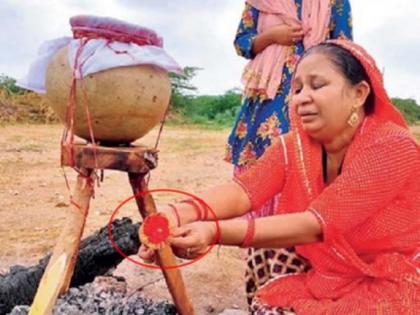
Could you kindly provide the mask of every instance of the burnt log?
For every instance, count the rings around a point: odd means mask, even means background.
[[[108,237],[108,226],[105,226],[92,235],[82,240],[74,272],[70,286],[77,287],[93,281],[96,276],[103,275],[112,268],[119,264],[124,258],[115,250]],[[11,266],[9,273],[0,276],[0,314],[6,314],[12,310],[15,305],[30,305],[35,295],[39,283],[51,256],[47,255],[39,261],[37,265],[28,267],[20,266]],[[140,243],[138,236],[139,223],[134,224],[129,218],[125,218],[113,221],[112,225],[113,235],[113,239],[120,249],[127,255],[131,255],[137,253]]]

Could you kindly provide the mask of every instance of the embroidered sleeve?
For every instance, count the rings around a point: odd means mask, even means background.
[[[348,233],[355,227],[363,222],[376,211],[380,210],[389,205],[404,188],[409,178],[419,161],[417,147],[413,140],[407,136],[393,136],[386,139],[380,139],[381,135],[378,135],[378,140],[357,153],[344,169],[342,174],[311,203],[309,210],[316,215],[323,228],[324,240],[332,239],[336,236]]]
[[[257,34],[257,26],[259,11],[248,4],[246,4],[242,16],[241,20],[239,24],[236,36],[235,35],[234,46],[238,55],[242,56],[248,59],[255,57],[252,51],[253,40]]]
[[[344,38],[352,40],[353,38],[353,30],[351,8],[349,0],[336,0],[332,7],[331,18],[330,31],[330,38],[333,39]]]
[[[275,141],[256,162],[256,163],[243,173],[237,176],[234,180],[243,187],[250,199],[253,210],[258,209],[282,190],[284,184],[287,164],[287,154],[284,139],[280,141]]]

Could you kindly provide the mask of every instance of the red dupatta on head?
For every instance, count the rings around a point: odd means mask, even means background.
[[[374,112],[367,117],[378,122],[392,122],[406,129],[409,129],[407,123],[402,115],[392,103],[384,87],[382,75],[377,66],[373,58],[360,46],[351,41],[344,39],[328,40],[327,43],[333,44],[342,47],[351,53],[361,64],[365,70],[369,78],[371,87],[371,91],[374,95]],[[322,171],[321,166],[321,148],[320,144],[312,139],[303,131],[303,127],[300,119],[297,113],[295,104],[292,101],[290,105],[290,120],[291,130],[295,135],[295,144],[297,164],[299,167],[299,171],[301,183],[300,187],[305,187],[305,196],[307,196],[306,202],[309,204],[319,191],[317,184]]]
[[[349,51],[363,66],[370,80],[372,92],[373,92],[375,97],[373,118],[379,121],[387,121],[392,122],[408,130],[408,125],[407,123],[401,114],[392,103],[384,87],[382,75],[377,66],[373,58],[369,55],[367,51],[360,46],[347,40],[339,39],[337,40],[329,40],[327,43],[335,44]]]

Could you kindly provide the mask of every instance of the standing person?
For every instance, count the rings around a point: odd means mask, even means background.
[[[298,60],[308,48],[327,39],[343,38],[352,40],[352,20],[349,0],[247,0],[235,39],[235,47],[239,55],[252,60],[246,65],[242,79],[245,87],[241,109],[228,140],[227,153],[225,159],[235,165],[235,175],[239,174],[259,158],[275,137],[289,131],[288,112],[288,104],[291,79]],[[245,278],[248,304],[251,304],[256,289],[278,274],[301,272],[310,266],[296,254],[293,248],[273,250],[263,249],[256,250],[252,248],[248,250],[247,267]],[[252,214],[256,216],[271,216],[279,197],[278,195]]]

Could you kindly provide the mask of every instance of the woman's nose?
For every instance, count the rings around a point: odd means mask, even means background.
[[[310,95],[303,90],[296,94],[295,94],[292,96],[291,103],[297,106],[306,104],[312,101]]]

